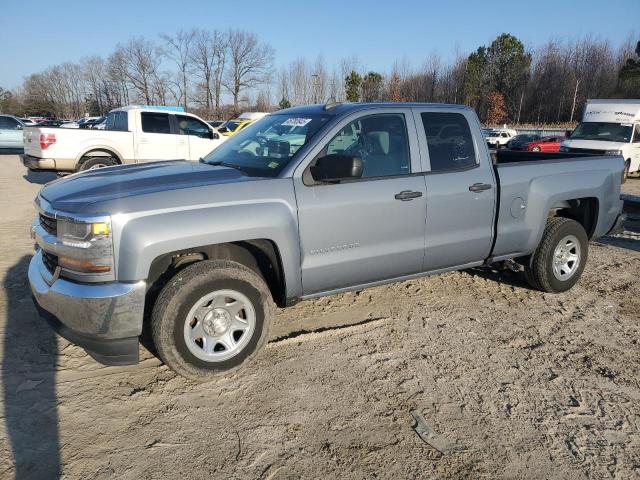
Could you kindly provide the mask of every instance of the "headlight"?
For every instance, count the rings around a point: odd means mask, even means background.
[[[62,219],[57,220],[57,237],[64,247],[58,256],[58,263],[62,270],[79,279],[90,281],[98,281],[103,277],[97,277],[93,279],[86,277],[96,275],[103,276],[113,271],[113,254],[110,221],[85,222]]]
[[[622,151],[618,149],[614,150],[607,150],[605,151],[605,155],[611,155],[615,156],[622,155]]]
[[[95,240],[108,237],[110,232],[109,226],[108,222],[85,223],[66,220],[58,220],[57,225],[57,235],[64,245],[81,248],[89,248]]]

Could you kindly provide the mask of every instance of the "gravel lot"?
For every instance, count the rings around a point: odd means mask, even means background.
[[[143,348],[141,365],[130,367],[102,367],[81,350],[59,338],[35,315],[26,278],[27,264],[34,248],[27,231],[34,214],[32,201],[41,184],[53,178],[50,174],[27,174],[15,155],[0,156],[0,266],[3,282],[0,298],[3,420],[0,424],[0,478],[55,478],[57,471],[65,478],[101,479],[192,478],[426,478],[638,478],[640,474],[640,236],[640,221],[628,221],[626,238],[606,239],[591,245],[589,261],[581,281],[571,292],[555,296],[528,289],[518,273],[482,271],[453,273],[302,303],[278,314],[271,342],[249,373],[198,386],[176,376]],[[425,441],[415,433],[412,412],[424,419]],[[640,196],[640,179],[629,179],[624,191]]]

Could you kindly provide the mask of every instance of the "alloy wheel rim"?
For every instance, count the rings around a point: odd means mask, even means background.
[[[184,321],[184,339],[189,352],[201,360],[212,363],[228,360],[241,352],[249,342],[255,330],[256,320],[256,314],[252,303],[245,295],[234,290],[227,289],[214,291],[202,297],[193,305]]]
[[[565,281],[572,277],[578,269],[580,265],[580,259],[581,255],[580,244],[577,238],[573,235],[567,235],[561,239],[555,249],[552,260],[553,274],[558,280]]]

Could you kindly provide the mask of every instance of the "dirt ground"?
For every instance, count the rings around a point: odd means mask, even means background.
[[[144,349],[140,366],[103,368],[81,350],[56,336],[35,314],[25,273],[34,248],[27,233],[34,214],[32,200],[42,183],[51,179],[50,174],[27,174],[16,156],[0,156],[0,266],[3,283],[0,298],[2,413],[0,425],[0,478],[36,479],[61,477],[70,479],[327,478],[640,478],[640,221],[628,222],[626,238],[607,239],[591,244],[589,261],[580,283],[570,292],[555,296],[528,289],[519,274],[484,271],[458,272],[302,303],[278,314],[271,341],[251,371],[209,384],[195,385],[177,376]],[[626,192],[640,196],[640,179],[628,180]],[[415,433],[412,412],[420,418],[427,442]]]

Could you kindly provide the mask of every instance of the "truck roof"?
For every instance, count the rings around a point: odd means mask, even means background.
[[[185,113],[184,107],[178,106],[159,106],[137,105],[127,105],[129,106],[119,107],[110,111],[128,111],[138,109],[148,111],[157,111],[168,112]]]
[[[583,122],[599,122],[622,123],[631,123],[640,121],[640,99],[588,99],[583,116]]]
[[[330,104],[316,104],[293,107],[277,111],[276,114],[316,114],[339,115],[345,114],[354,111],[370,108],[401,107],[403,108],[420,107],[466,110],[471,110],[471,108],[465,105],[451,104],[429,103],[389,102],[345,102]]]

